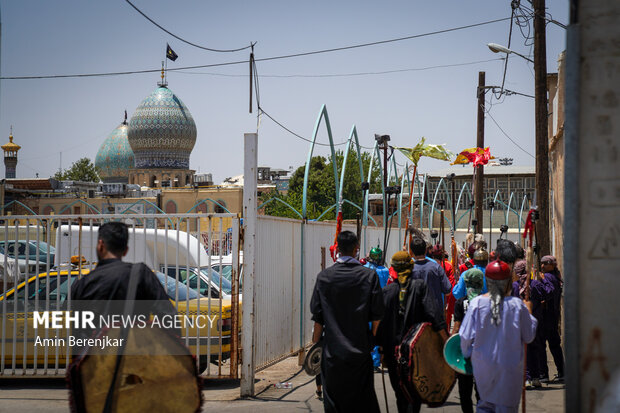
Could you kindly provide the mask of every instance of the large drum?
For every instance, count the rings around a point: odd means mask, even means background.
[[[433,330],[430,323],[422,323],[412,327],[405,336],[402,342],[396,349],[396,357],[401,387],[407,397],[411,402],[416,393],[422,401],[430,407],[436,407],[445,403],[455,383],[455,372],[446,362],[443,355],[443,340],[439,334]]]

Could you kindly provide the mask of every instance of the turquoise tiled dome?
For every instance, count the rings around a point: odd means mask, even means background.
[[[142,101],[131,118],[129,125],[128,140],[135,155],[135,167],[144,169],[157,168],[189,169],[189,160],[191,152],[195,144],[197,134],[195,122],[190,112],[180,99],[166,87],[161,86]]]
[[[134,155],[128,141],[128,126],[126,122],[123,122],[107,137],[101,146],[96,156],[95,165],[98,169],[99,174],[102,180],[107,183],[124,183],[128,182],[128,170],[134,167]]]

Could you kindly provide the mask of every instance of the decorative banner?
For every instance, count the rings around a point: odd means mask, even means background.
[[[178,58],[178,56],[172,49],[169,45],[170,44],[167,44],[166,53],[166,57],[171,60],[174,61]]]
[[[421,157],[424,156],[447,161],[454,155],[443,146],[446,144],[439,145],[429,144],[425,145],[425,139],[423,136],[419,143],[413,148],[397,147],[397,149],[404,154],[407,158],[411,160],[416,167]]]
[[[495,157],[491,155],[489,147],[483,148],[470,148],[466,149],[459,153],[455,161],[451,163],[451,165],[460,164],[466,164],[473,163],[474,167],[482,165],[486,165],[490,159],[495,159]]]
[[[343,215],[342,211],[342,207],[341,207],[338,213],[337,218],[337,222],[336,233],[334,239],[334,243],[330,248],[330,253],[332,258],[334,262],[337,260],[337,252],[336,250],[338,246],[337,239],[342,229]]]

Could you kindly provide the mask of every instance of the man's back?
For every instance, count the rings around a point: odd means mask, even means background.
[[[414,267],[412,273],[412,278],[417,279],[421,279],[425,281],[431,294],[435,299],[439,306],[443,308],[443,294],[451,293],[452,287],[444,271],[438,263],[433,260],[426,258],[415,261]]]
[[[378,320],[383,316],[383,301],[378,278],[375,271],[355,263],[337,263],[318,274],[311,304],[311,310],[315,321],[325,326],[326,357],[336,354],[340,358],[368,357],[371,348],[370,333],[368,322]]]
[[[446,327],[442,309],[437,304],[431,294],[425,282],[419,279],[411,279],[407,287],[406,306],[406,311],[401,314],[399,310],[399,297],[400,287],[398,283],[393,283],[385,287],[383,291],[385,307],[386,313],[379,327],[378,336],[378,340],[384,348],[384,354],[388,357],[394,358],[394,347],[400,344],[403,337],[411,327],[422,322],[432,322],[434,330],[438,331]]]
[[[476,381],[482,399],[498,404],[507,406],[518,405],[523,371],[523,352],[524,344],[532,341],[535,337],[537,322],[535,318],[531,316],[521,299],[509,296],[502,299],[500,313],[501,321],[499,325],[493,325],[491,321],[492,316],[491,311],[492,304],[490,297],[485,295],[476,297],[469,306],[459,332],[461,337],[461,348],[465,357],[471,357]]]
[[[375,270],[379,279],[380,284],[381,288],[385,287],[387,284],[390,274],[389,275],[389,271],[385,266],[374,264],[376,263],[371,262],[367,262],[364,266],[371,269]]]
[[[119,259],[107,259],[101,261],[95,269],[88,275],[73,284],[71,289],[72,299],[77,300],[125,300],[126,298],[132,264],[123,262]],[[139,280],[135,298],[138,300],[169,300],[161,284],[151,270],[144,264],[135,264],[140,266],[138,274]]]

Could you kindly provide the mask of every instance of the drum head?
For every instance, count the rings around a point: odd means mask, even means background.
[[[420,397],[420,399],[430,407],[436,407],[442,405],[447,399],[454,385],[456,377],[455,373],[446,362],[443,356],[443,340],[438,332],[434,331],[431,327],[430,323],[423,323],[416,329],[415,337],[410,341],[411,347],[411,383]]]
[[[321,342],[314,344],[310,349],[306,355],[304,360],[303,367],[306,373],[311,376],[315,376],[321,373],[321,369],[322,347]]]
[[[473,370],[470,359],[466,359],[463,355],[461,349],[461,342],[459,334],[455,334],[446,341],[443,351],[444,357],[449,366],[454,370],[459,373],[467,375],[473,375]]]

